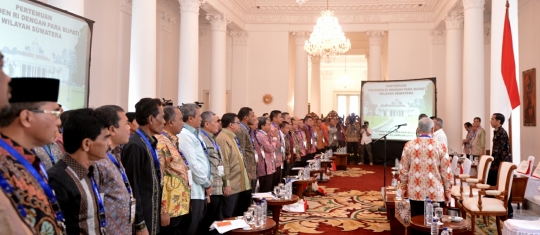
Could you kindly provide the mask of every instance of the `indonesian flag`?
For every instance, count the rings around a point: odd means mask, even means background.
[[[511,28],[508,13],[509,4],[507,0],[506,7],[506,12],[504,24],[503,39],[502,44],[501,71],[503,79],[511,106],[512,110],[520,105],[520,99],[518,85],[516,78],[516,68],[513,48],[512,39]]]

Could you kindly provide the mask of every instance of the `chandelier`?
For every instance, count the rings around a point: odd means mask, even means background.
[[[296,2],[300,5],[301,5],[307,1],[308,0],[296,0]]]
[[[339,24],[338,19],[334,15],[333,11],[328,10],[328,0],[326,10],[321,12],[321,17],[317,18],[317,23],[314,27],[309,39],[305,42],[304,49],[311,57],[320,57],[321,60],[328,63],[333,60],[333,56],[347,52],[351,46],[349,39],[347,39]]]
[[[346,55],[345,57],[345,71],[339,78],[335,80],[336,85],[341,86],[342,86],[345,88],[347,88],[348,85],[350,87],[355,84],[355,82],[349,74],[347,74],[346,65]]]

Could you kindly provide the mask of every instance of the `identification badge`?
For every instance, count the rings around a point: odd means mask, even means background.
[[[280,167],[282,171],[284,168],[283,167],[283,163]]]
[[[261,152],[262,154],[263,160],[265,157],[265,152],[263,151]]]
[[[224,176],[224,166],[220,165],[218,167],[218,175],[220,176]]]
[[[274,160],[278,159],[276,157],[275,151],[273,154]]]
[[[255,162],[258,163],[258,155],[259,154],[255,153],[254,158],[255,158]]]
[[[285,153],[285,149],[282,145],[281,149],[281,153]]]
[[[136,199],[132,197],[131,196],[130,205],[130,224],[133,224],[135,222],[136,208]]]
[[[334,135],[333,138],[335,140],[338,138]]]
[[[304,147],[307,147],[307,143],[308,142],[304,141],[303,142]]]
[[[311,145],[313,145],[313,139],[311,139]]]
[[[194,184],[192,176],[192,171],[190,170],[187,171],[188,175],[188,179],[190,187],[192,185],[194,185]]]
[[[325,143],[325,139],[323,138],[322,137],[322,142]]]

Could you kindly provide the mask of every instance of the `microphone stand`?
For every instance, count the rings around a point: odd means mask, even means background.
[[[386,158],[387,152],[387,144],[386,146],[387,140],[387,136],[396,131],[402,126],[400,125],[397,126],[397,127],[372,143],[374,143],[378,142],[382,140],[384,141],[384,168],[383,187],[383,201],[385,200],[385,196],[386,192],[385,193],[386,178],[386,174],[387,162]],[[384,204],[383,202],[383,206],[379,207],[378,210],[378,211],[382,212],[386,212],[385,202]]]

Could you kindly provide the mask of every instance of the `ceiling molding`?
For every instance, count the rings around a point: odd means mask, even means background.
[[[336,16],[341,24],[368,23],[390,23],[429,22],[433,22],[433,15],[430,13],[402,13],[398,14],[340,14]],[[291,24],[311,24],[316,23],[317,19],[320,15],[302,15],[292,14],[288,15],[282,14],[250,14],[243,17],[245,24],[250,24],[269,23],[274,24],[278,23]]]

